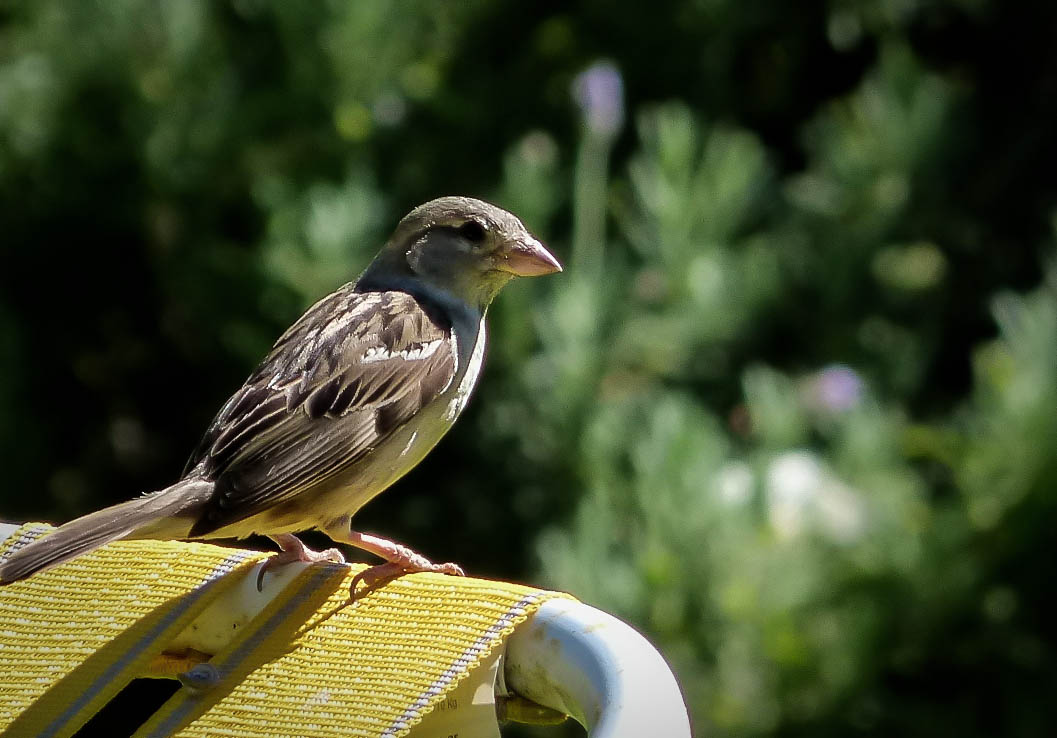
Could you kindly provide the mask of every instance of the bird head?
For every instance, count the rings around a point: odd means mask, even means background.
[[[562,271],[561,265],[513,214],[482,201],[464,197],[444,197],[419,205],[401,220],[389,241],[361,279],[376,287],[385,287],[383,279],[410,280],[483,310],[507,282],[516,277],[538,276]]]

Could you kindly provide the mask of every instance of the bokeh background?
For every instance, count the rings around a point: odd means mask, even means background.
[[[1057,3],[996,0],[718,0],[630,2],[269,2],[265,0],[0,1],[0,511],[7,519],[65,519],[173,482],[210,418],[287,324],[315,299],[356,275],[408,208],[443,193],[480,196],[515,210],[568,265],[565,274],[511,285],[493,307],[487,374],[466,416],[426,463],[363,511],[358,524],[475,572],[562,588],[635,624],[661,648],[678,674],[700,736],[1046,735],[1054,732],[1057,522]]]

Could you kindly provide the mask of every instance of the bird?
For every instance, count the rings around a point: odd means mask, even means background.
[[[421,571],[463,574],[454,563],[435,564],[402,544],[354,530],[350,521],[360,508],[418,464],[457,420],[480,378],[486,343],[486,311],[510,279],[560,273],[562,265],[514,214],[481,200],[447,195],[411,209],[360,276],[319,300],[284,332],[242,386],[222,406],[175,484],[72,520],[14,552],[0,564],[0,585],[18,581],[120,539],[202,540],[266,535],[280,547],[267,566],[296,561],[345,561],[338,549],[312,551],[294,534],[316,528],[335,542],[346,543],[381,557],[386,563],[373,567],[376,579]]]

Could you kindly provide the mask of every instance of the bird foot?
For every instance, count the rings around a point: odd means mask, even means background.
[[[257,591],[262,591],[264,573],[271,569],[294,562],[313,563],[324,561],[340,564],[346,563],[343,555],[337,548],[332,548],[321,551],[316,551],[307,547],[301,540],[292,534],[278,534],[269,537],[279,546],[280,552],[264,561],[257,575]]]
[[[424,572],[439,573],[457,576],[465,576],[465,572],[459,565],[452,563],[434,564],[424,557],[408,550],[406,551],[412,556],[369,567],[360,572],[354,577],[350,587],[350,593],[354,599],[358,596],[357,591],[362,583],[363,588],[359,596],[370,592],[404,574]]]
[[[458,565],[451,562],[436,564],[425,557],[404,546],[386,541],[392,546],[391,550],[385,551],[382,555],[387,559],[387,563],[399,569],[404,573],[415,573],[424,572],[439,573],[457,576],[465,576],[465,571]]]
[[[385,560],[386,563],[367,568],[354,577],[351,587],[351,595],[356,599],[359,584],[364,583],[366,592],[372,590],[390,580],[407,573],[429,572],[460,576],[465,576],[464,570],[455,563],[435,564],[425,557],[402,545],[380,537],[350,530],[348,526],[348,517],[339,519],[323,530],[333,540],[348,544],[369,552]]]
[[[354,577],[351,587],[351,596],[356,597],[357,587],[362,583],[368,592],[393,579],[407,573],[429,572],[460,576],[465,576],[464,570],[455,563],[446,563],[436,564],[407,547],[377,536],[349,531],[343,541],[386,559],[386,563],[367,568]]]

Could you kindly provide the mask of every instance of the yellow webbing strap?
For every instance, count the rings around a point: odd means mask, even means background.
[[[241,565],[262,557],[261,553],[205,545],[164,542],[122,542],[25,580],[0,588],[0,658],[5,676],[0,682],[0,729],[10,736],[70,736],[143,670],[171,639],[185,629],[231,579],[222,577]],[[24,545],[51,529],[47,526],[28,523],[7,540],[0,555]]]
[[[355,601],[349,600],[349,584],[362,565],[347,568],[322,565],[305,568],[209,663],[216,679],[200,688],[183,687],[140,730],[136,736],[402,736],[451,691],[471,668],[488,657],[513,629],[547,599],[564,595],[502,582],[426,574],[406,575]],[[69,735],[165,647],[165,639],[175,636],[175,618],[185,625],[235,574],[203,587],[214,573],[262,555],[201,544],[120,541],[92,554],[0,590],[0,656],[11,675],[0,684],[0,729],[21,727],[10,735]],[[100,697],[71,699],[72,694],[93,691]],[[54,723],[64,731],[40,732]],[[35,723],[24,722],[31,713],[40,716]]]
[[[318,608],[325,603],[328,596],[345,578],[345,571],[337,567],[308,567],[290,583],[219,653],[208,662],[215,668],[215,681],[201,688],[180,690],[135,734],[137,738],[160,738],[173,735],[228,696],[256,668],[281,657],[285,651],[289,651],[298,631]],[[255,716],[245,727],[253,727],[252,722],[271,719],[266,710],[264,714]],[[188,735],[197,734],[197,728]],[[255,729],[253,734],[263,734]]]

